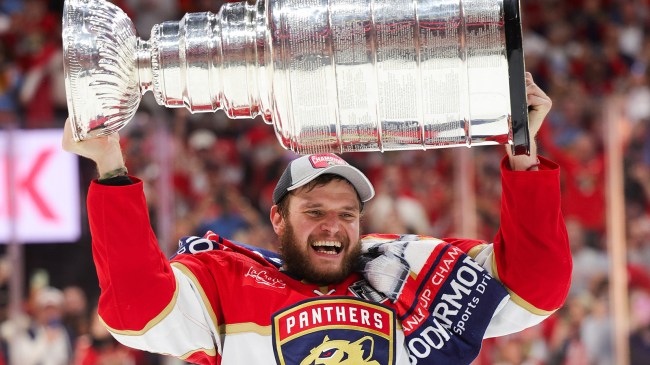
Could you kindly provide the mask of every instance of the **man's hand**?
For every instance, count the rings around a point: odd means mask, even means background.
[[[529,108],[529,127],[531,139],[535,137],[552,106],[552,101],[541,88],[535,84],[531,73],[526,72],[525,78],[526,82],[527,101]]]
[[[110,135],[77,142],[73,138],[71,122],[68,118],[65,124],[62,142],[62,146],[64,150],[92,160],[96,162],[100,178],[104,177],[109,173],[125,167],[125,165],[119,141],[119,133],[114,133]]]
[[[527,101],[529,108],[529,127],[530,149],[530,155],[523,155],[513,156],[510,145],[505,146],[509,159],[511,170],[537,170],[538,161],[537,156],[537,146],[534,139],[552,105],[552,101],[541,88],[535,84],[531,73],[526,72],[525,76],[527,97]]]

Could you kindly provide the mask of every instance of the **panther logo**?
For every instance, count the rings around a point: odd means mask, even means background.
[[[331,340],[326,335],[323,342],[311,350],[309,355],[299,365],[333,365],[337,364],[344,365],[381,365],[376,360],[371,360],[374,348],[374,341],[372,337],[366,336],[354,342],[343,340]]]
[[[395,365],[396,312],[389,307],[352,297],[316,297],[299,302],[274,314],[272,327],[274,351],[277,365]]]

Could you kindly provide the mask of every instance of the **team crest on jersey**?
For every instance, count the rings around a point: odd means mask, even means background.
[[[367,365],[395,365],[395,332],[396,322],[394,310],[378,304],[370,303],[351,297],[327,297],[304,301],[273,315],[273,344],[277,363],[281,365]]]

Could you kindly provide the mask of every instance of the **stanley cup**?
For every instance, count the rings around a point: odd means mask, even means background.
[[[260,0],[253,5],[243,2],[224,4],[218,13],[188,13],[179,21],[164,22],[153,27],[149,41],[137,38],[132,22],[119,8],[104,0],[67,0],[64,5],[63,26],[64,64],[68,105],[75,139],[82,140],[118,131],[132,118],[144,93],[151,90],[158,104],[170,107],[185,107],[194,112],[213,112],[221,108],[230,118],[253,118],[257,116],[273,126],[281,146],[299,153],[408,150],[510,143],[517,154],[529,152],[528,127],[519,5],[518,0]]]

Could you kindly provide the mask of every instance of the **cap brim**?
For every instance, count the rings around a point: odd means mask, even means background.
[[[359,195],[362,202],[366,202],[373,198],[375,193],[373,185],[361,171],[350,165],[336,165],[321,169],[316,173],[296,182],[287,189],[289,192],[307,184],[319,176],[325,174],[332,174],[340,176],[346,179],[352,184]]]

